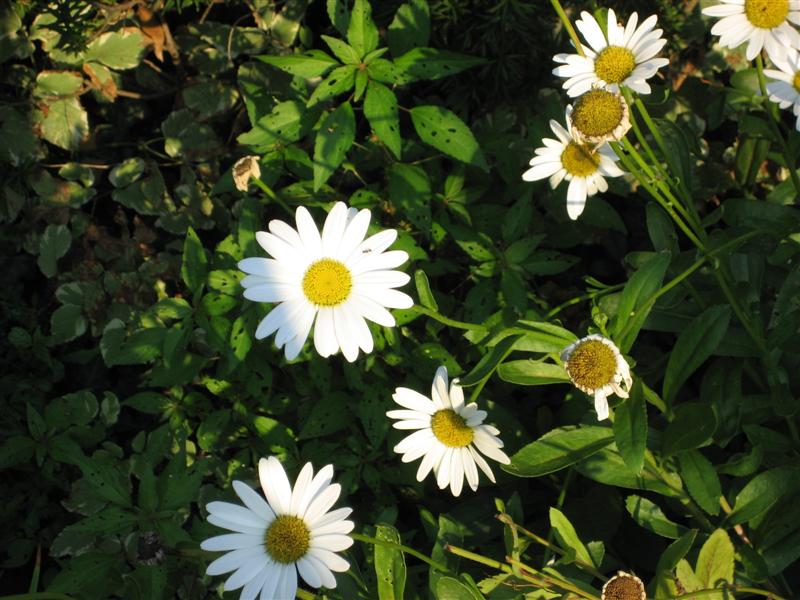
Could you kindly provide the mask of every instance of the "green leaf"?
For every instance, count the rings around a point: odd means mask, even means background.
[[[88,425],[96,416],[99,408],[97,400],[94,394],[87,390],[68,394],[50,401],[45,409],[45,421],[54,429],[66,430],[70,425]]]
[[[45,435],[47,428],[45,421],[36,409],[30,404],[30,403],[26,403],[26,409],[27,425],[30,433],[34,440],[39,440]]]
[[[326,79],[319,83],[307,102],[307,107],[312,108],[324,101],[346,92],[353,88],[355,81],[355,75],[358,69],[353,65],[347,65],[335,69]]]
[[[711,307],[705,310],[687,325],[678,337],[669,358],[664,377],[662,396],[667,403],[671,404],[680,388],[690,375],[713,354],[728,329],[731,313],[729,305]]]
[[[77,94],[83,86],[83,77],[79,72],[71,71],[40,71],[36,77],[36,85],[33,92],[37,96],[69,96]]]
[[[88,44],[85,56],[87,61],[99,62],[113,69],[129,69],[137,67],[147,49],[146,36],[137,28],[126,28],[118,31],[102,33]]]
[[[90,552],[79,556],[74,556],[66,563],[66,567],[58,572],[46,588],[47,592],[66,594],[67,593],[74,597],[87,598],[107,598],[112,596],[112,589],[115,585],[115,579],[112,575],[119,560],[113,553]]]
[[[0,447],[0,469],[7,469],[28,461],[33,457],[35,449],[37,445],[35,441],[29,437],[25,436],[13,436],[4,439],[3,443]]]
[[[379,39],[378,30],[371,16],[372,9],[368,0],[356,0],[351,10],[347,33],[347,38],[349,43],[360,56],[363,57],[377,48]]]
[[[367,86],[366,94],[363,105],[364,115],[367,119],[372,129],[378,137],[394,155],[399,160],[401,156],[401,139],[397,97],[389,88],[375,81],[370,81]]]
[[[392,203],[396,205],[404,216],[420,231],[430,231],[431,225],[431,212],[430,201],[433,195],[431,182],[426,172],[419,166],[396,163],[390,167],[388,174],[388,192]]]
[[[257,56],[256,58],[268,64],[278,68],[292,75],[307,78],[321,77],[339,64],[336,60],[321,50],[310,50],[301,54],[286,56]]]
[[[89,130],[88,117],[77,96],[67,98],[61,98],[48,103],[44,109],[36,113],[36,119],[41,137],[47,141],[65,150],[77,150],[80,144],[88,136]]]
[[[498,375],[504,381],[520,385],[534,386],[563,383],[569,381],[569,377],[566,372],[563,366],[550,363],[542,362],[531,360],[517,360],[503,363],[498,369]]]
[[[671,455],[681,451],[693,449],[701,446],[712,437],[716,428],[716,417],[711,406],[701,403],[683,403],[676,408],[674,417],[665,430],[662,440],[662,451],[665,456]]]
[[[51,317],[51,333],[55,343],[63,343],[74,339],[81,336],[86,332],[87,326],[86,320],[82,315],[82,307],[70,304],[65,304],[54,311]]]
[[[114,167],[109,174],[109,182],[116,188],[124,188],[138,180],[145,171],[146,167],[146,163],[142,158],[134,157],[125,160]]]
[[[414,48],[396,59],[394,63],[401,73],[402,83],[406,83],[418,80],[434,80],[453,75],[472,67],[487,64],[485,59],[432,48],[425,47],[421,48]]]
[[[43,274],[49,278],[55,276],[57,272],[57,261],[67,253],[71,244],[72,238],[69,229],[64,225],[51,225],[47,226],[39,242],[39,255],[37,263]]]
[[[321,35],[321,37],[341,62],[350,65],[359,65],[361,62],[361,58],[356,50],[348,44],[342,40],[325,35]]]
[[[118,535],[122,534],[131,528],[138,520],[137,516],[126,510],[117,506],[111,505],[95,514],[86,517],[78,522],[66,527],[59,535],[81,533],[88,533],[98,535]]]
[[[314,403],[313,407],[297,437],[298,440],[311,439],[336,432],[348,427],[352,420],[352,416],[348,411],[342,410],[342,406],[346,405],[348,399],[338,392],[332,392],[326,394]]]
[[[699,554],[695,570],[696,575],[703,585],[703,588],[710,588],[719,587],[721,583],[733,583],[734,567],[734,547],[726,531],[718,528],[708,539],[702,547]],[[721,594],[718,598],[724,598]]]
[[[125,325],[118,319],[112,319],[105,327],[100,343],[101,354],[107,366],[141,364],[149,362],[161,355],[166,328],[156,327],[138,330],[126,337]]]
[[[668,519],[657,505],[648,499],[634,495],[626,497],[626,508],[628,512],[637,524],[646,529],[663,537],[671,539],[677,539],[686,533],[686,528]]]
[[[647,437],[647,411],[641,382],[637,379],[632,387],[629,398],[621,403],[615,410],[615,420],[613,426],[615,440],[621,456],[625,462],[634,472],[639,473],[643,468]]]
[[[445,576],[439,578],[436,582],[436,592],[435,596],[437,600],[482,600],[482,596],[472,590],[457,579],[449,576]]]
[[[415,48],[424,47],[428,44],[430,35],[430,10],[427,0],[410,0],[409,2],[400,6],[387,30],[387,39],[389,47],[393,56],[398,57]]]
[[[646,470],[638,474],[631,470],[624,462],[615,445],[602,449],[581,461],[575,466],[576,470],[586,477],[603,484],[629,489],[652,491],[667,496],[674,497],[677,493],[658,477]]]
[[[126,597],[132,600],[164,600],[165,598],[172,597],[170,593],[169,578],[170,573],[165,565],[150,565],[138,564],[132,573],[128,573],[123,576],[126,582]]]
[[[572,332],[557,325],[549,323],[525,320],[521,320],[516,323],[519,329],[525,332],[515,345],[515,350],[537,353],[559,353],[578,339]]]
[[[213,412],[204,418],[197,430],[197,438],[198,444],[203,450],[210,451],[214,449],[220,441],[230,421],[230,411],[226,410],[219,410]]]
[[[438,311],[438,305],[432,292],[430,286],[427,276],[423,270],[416,270],[414,274],[414,278],[418,296],[420,300],[421,305],[434,311]],[[464,385],[462,380],[461,386]]]
[[[193,296],[199,293],[202,286],[205,282],[208,272],[208,261],[202,243],[193,228],[189,226],[184,242],[181,271],[181,275],[184,283],[191,292]]]
[[[800,466],[793,464],[792,465],[780,466],[761,473],[748,482],[738,494],[732,511],[725,520],[726,526],[731,526],[747,522],[757,517],[769,509],[780,500],[791,496],[800,492]]]
[[[238,316],[231,327],[230,342],[230,348],[233,355],[238,361],[243,361],[251,349],[253,341],[252,333],[248,331],[247,322],[244,316]]]
[[[181,95],[186,106],[192,110],[200,121],[204,121],[216,116],[225,114],[235,106],[239,99],[239,92],[234,86],[218,80],[208,80],[197,82],[183,89]]]
[[[683,534],[674,542],[669,545],[660,557],[657,565],[656,572],[659,573],[666,571],[672,571],[683,557],[688,553],[692,546],[697,535],[697,530],[693,529]]]
[[[77,457],[77,465],[80,469],[84,477],[100,496],[115,504],[127,507],[132,506],[132,502],[129,478],[125,469],[121,469],[119,464],[110,464],[96,457],[90,458],[84,457]]]
[[[502,469],[512,474],[523,477],[537,477],[558,471],[574,464],[598,452],[613,441],[613,435],[611,429],[597,426],[585,426],[576,428],[571,426],[555,429],[551,431],[532,443],[524,447],[511,457],[511,463]]]
[[[490,349],[467,375],[461,379],[459,383],[463,387],[472,386],[489,377],[492,373],[510,352],[519,338],[519,335],[512,335],[504,338]]]
[[[556,508],[551,507],[549,513],[550,522],[560,546],[566,550],[571,550],[575,560],[586,565],[594,565],[593,561],[587,549],[578,536],[573,526],[565,515]]]
[[[340,34],[347,35],[350,19],[349,0],[327,0],[326,5],[329,18],[331,23]]]
[[[397,549],[376,544],[374,548],[374,559],[378,596],[380,600],[403,600],[406,580],[406,567],[403,553]],[[392,542],[397,544],[401,543],[400,535],[396,529],[390,525],[381,524],[376,526],[376,539]]]
[[[719,478],[712,464],[698,450],[688,450],[677,455],[679,469],[678,470],[690,495],[701,508],[710,515],[719,515],[720,507],[719,499],[722,494]]]
[[[469,127],[456,115],[447,109],[437,106],[415,106],[410,111],[413,124],[422,141],[452,158],[488,171],[488,166],[478,143]]]
[[[353,102],[359,102],[364,95],[370,78],[365,70],[358,69],[356,72],[354,85]]]
[[[318,191],[342,163],[355,138],[355,120],[353,109],[346,101],[324,119],[315,138],[314,165],[314,190]]]
[[[632,346],[653,305],[645,307],[645,304],[660,288],[671,258],[669,252],[657,253],[631,276],[624,288],[620,297],[617,314],[614,323],[612,336],[616,341],[622,353],[627,353]]]

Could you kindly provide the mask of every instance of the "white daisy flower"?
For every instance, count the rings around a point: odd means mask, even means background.
[[[550,120],[550,126],[557,139],[546,138],[542,140],[544,146],[536,149],[535,155],[529,163],[531,167],[521,177],[526,181],[535,181],[549,177],[550,186],[554,190],[564,179],[570,183],[567,192],[567,211],[570,218],[574,220],[580,216],[584,209],[587,198],[599,192],[604,192],[609,188],[604,177],[617,177],[623,175],[623,171],[616,165],[617,156],[607,143],[598,148],[576,141],[569,132],[554,120]]]
[[[552,71],[558,77],[568,78],[563,85],[569,97],[576,97],[596,87],[606,87],[613,91],[619,91],[620,86],[625,86],[640,94],[648,94],[652,91],[646,80],[654,76],[659,69],[669,64],[668,58],[654,58],[663,48],[667,40],[663,38],[661,29],[654,29],[658,19],[655,15],[649,16],[638,28],[638,14],[633,12],[624,28],[618,23],[613,9],[608,9],[607,36],[593,16],[584,11],[575,23],[590,47],[581,45],[585,56],[563,53],[555,56],[553,61],[563,64]]]
[[[510,464],[510,459],[501,449],[504,443],[498,438],[499,432],[494,426],[482,424],[487,415],[485,411],[479,410],[476,403],[465,404],[463,391],[456,378],[452,382],[448,391],[448,380],[447,369],[442,366],[437,369],[433,382],[430,399],[409,388],[397,388],[393,397],[395,402],[406,409],[386,412],[387,416],[398,421],[393,424],[394,428],[402,430],[417,430],[394,447],[394,451],[403,455],[401,460],[406,463],[422,458],[416,475],[417,481],[422,481],[432,469],[441,490],[449,485],[454,496],[460,496],[465,476],[471,490],[476,491],[478,486],[478,465],[491,481],[495,482],[493,472],[479,452],[503,464]]]
[[[573,106],[567,106],[567,118],[572,137],[583,142],[599,145],[609,141],[620,141],[631,128],[628,105],[622,94],[602,89],[594,89],[585,93],[576,99]]]
[[[784,56],[787,47],[800,47],[800,35],[791,23],[800,24],[800,0],[721,0],[718,4],[702,9],[704,15],[721,18],[711,29],[711,34],[720,36],[720,45],[733,49],[747,41],[746,58],[752,61],[764,48],[773,62]]]
[[[796,128],[800,132],[800,54],[794,48],[787,48],[785,56],[773,61],[780,70],[765,69],[763,73],[774,80],[767,83],[766,87],[771,101],[779,104],[780,108],[785,109],[793,106],[793,114],[797,117]]]
[[[310,462],[304,465],[292,489],[281,463],[274,457],[260,459],[258,477],[267,500],[241,481],[233,481],[233,488],[245,506],[224,502],[212,502],[207,505],[210,523],[234,532],[210,538],[200,543],[203,550],[228,552],[209,564],[206,573],[211,576],[234,572],[224,583],[225,592],[243,588],[239,600],[253,600],[260,594],[260,600],[294,600],[297,588],[297,572],[310,587],[336,588],[336,580],[332,572],[346,572],[349,568],[349,562],[335,553],[350,548],[354,541],[347,535],[354,528],[354,523],[346,519],[353,510],[345,507],[328,512],[341,494],[340,484],[331,484],[333,469],[331,465],[324,467],[315,476]]]
[[[565,368],[573,384],[579,389],[589,395],[593,395],[598,420],[605,420],[609,415],[608,396],[614,394],[622,398],[628,398],[632,380],[629,366],[614,343],[601,335],[594,334],[585,337],[568,346],[560,355],[565,364]]]
[[[285,355],[288,360],[295,358],[302,348],[314,323],[314,345],[320,356],[327,357],[341,351],[350,363],[356,359],[360,349],[367,353],[373,351],[373,340],[365,319],[390,327],[395,325],[395,319],[386,308],[410,308],[414,303],[409,296],[394,289],[409,283],[409,275],[392,269],[409,260],[406,251],[385,251],[397,238],[396,230],[384,230],[364,240],[370,221],[370,211],[366,209],[359,211],[338,201],[327,216],[321,235],[307,210],[301,206],[296,209],[296,230],[281,220],[270,220],[268,232],[256,232],[256,240],[273,258],[250,257],[239,262],[237,267],[248,275],[240,282],[244,289],[244,297],[254,301],[279,303],[258,325],[255,335],[256,339],[262,339],[277,331],[275,342],[278,348],[285,346]]]

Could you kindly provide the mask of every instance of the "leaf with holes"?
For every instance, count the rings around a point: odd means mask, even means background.
[[[355,119],[352,107],[349,103],[345,102],[323,120],[315,139],[314,164],[314,190],[318,191],[342,163],[355,138]]]
[[[339,64],[336,60],[324,52],[319,50],[312,50],[299,54],[284,56],[261,56],[255,57],[264,62],[292,75],[307,78],[321,77]]]
[[[378,596],[379,600],[403,600],[406,580],[406,566],[403,552],[394,548],[376,544],[374,548],[374,557]],[[396,529],[390,525],[380,524],[376,526],[375,538],[397,544],[401,543],[400,535]]]
[[[367,86],[366,95],[363,106],[364,114],[373,130],[377,136],[395,156],[398,160],[401,155],[401,142],[398,103],[395,94],[387,87],[375,81],[370,81]]]
[[[443,153],[462,162],[473,165],[488,172],[488,166],[478,143],[469,127],[456,115],[443,107],[435,106],[415,106],[410,112],[415,129],[422,140]]]
[[[347,39],[349,43],[358,54],[363,57],[377,48],[379,40],[379,35],[378,30],[371,16],[372,9],[368,0],[356,0],[350,13],[347,34]]]

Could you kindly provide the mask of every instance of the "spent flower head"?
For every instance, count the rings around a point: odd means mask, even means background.
[[[629,116],[629,109],[627,103],[621,94],[607,90],[596,88],[587,92],[575,100],[574,104],[568,108],[568,120],[572,137],[583,142],[597,145],[622,139],[631,127]]]
[[[601,592],[601,600],[646,600],[646,591],[643,582],[637,576],[618,570],[617,574],[607,581],[604,585]]]

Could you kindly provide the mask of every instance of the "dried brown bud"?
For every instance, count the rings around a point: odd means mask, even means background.
[[[646,600],[646,594],[645,587],[642,581],[634,575],[620,571],[613,577],[602,587],[601,600]]]

